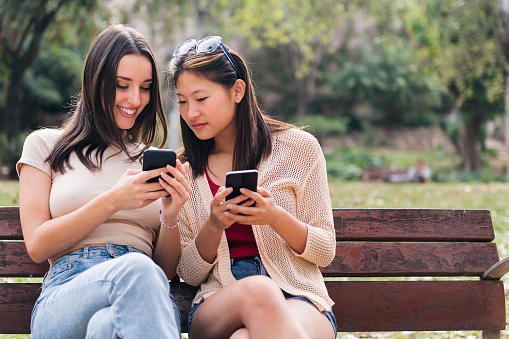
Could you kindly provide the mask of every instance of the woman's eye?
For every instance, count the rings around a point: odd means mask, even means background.
[[[150,92],[150,89],[152,88],[148,87],[141,87],[141,89],[145,91]]]
[[[120,89],[124,89],[123,90],[127,89],[127,86],[122,86],[118,84],[117,83],[117,87]]]
[[[178,102],[179,106],[181,104],[183,104],[187,102],[183,100],[179,100]]]
[[[203,100],[207,99],[207,97],[203,97],[205,98],[201,98],[197,99],[198,102],[205,101]]]

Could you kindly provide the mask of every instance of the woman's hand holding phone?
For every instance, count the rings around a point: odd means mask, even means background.
[[[131,169],[126,171],[113,187],[105,193],[109,196],[107,201],[110,201],[114,206],[114,210],[126,210],[140,208],[146,206],[165,195],[165,191],[158,191],[159,183],[153,183],[147,184],[147,179],[151,176],[157,175],[161,171],[155,170],[146,172],[133,169]]]
[[[262,187],[258,187],[256,192],[243,188],[239,189],[243,196],[250,198],[244,202],[246,203],[236,204],[234,200],[228,201],[226,203],[226,210],[224,214],[230,219],[241,224],[251,225],[255,224],[262,225],[275,225],[280,216],[286,212],[274,202],[273,198],[269,191]]]
[[[167,193],[163,199],[163,214],[171,214],[174,218],[183,205],[188,199],[191,193],[191,186],[187,174],[189,167],[188,163],[182,164],[176,157],[176,152],[168,149],[149,149],[144,152],[143,159],[143,170],[149,172],[153,169],[159,170],[154,175],[153,173],[147,183],[157,183],[159,188],[164,189],[160,191]]]

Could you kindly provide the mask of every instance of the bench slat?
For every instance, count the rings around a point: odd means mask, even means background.
[[[336,303],[333,308],[338,324],[338,332],[395,331],[431,331],[454,330],[503,330],[505,326],[505,311],[503,281],[418,281],[414,282],[376,281],[327,281],[326,284],[331,296]],[[21,283],[23,284],[0,284],[0,333],[28,333],[32,307],[40,291],[39,284]],[[171,290],[181,311],[183,333],[187,332],[186,320],[190,307],[189,295],[194,295],[195,288],[181,283],[172,282]],[[461,316],[457,315],[461,309]]]
[[[336,303],[333,308],[338,324],[338,331],[351,332],[388,331],[418,331],[485,330],[505,330],[505,308],[503,282],[499,281],[420,281],[416,282],[344,281],[342,282],[326,282],[327,287],[330,295]]]
[[[16,206],[0,206],[0,240],[23,240],[23,239],[19,214],[19,208]]]
[[[496,244],[491,243],[361,243],[342,242],[337,244],[336,257],[332,264],[325,268],[320,269],[325,277],[352,277],[363,276],[367,277],[394,276],[480,276],[495,262],[499,261]],[[15,242],[0,242],[0,261],[2,265],[0,271],[0,277],[42,277],[48,269],[48,263],[37,264],[32,261],[27,254],[23,243]]]
[[[32,310],[35,302],[40,292],[40,283],[2,283],[0,286],[0,333],[5,334],[23,334],[30,333],[30,319]]]
[[[427,209],[333,209],[333,213],[336,227],[336,235],[338,240],[346,241],[353,240],[400,241],[449,241],[453,240],[462,241],[494,241],[494,233],[491,221],[491,215],[489,210],[449,210]],[[23,240],[19,217],[19,208],[10,206],[0,206],[0,240]]]
[[[39,264],[34,263],[27,253],[26,248],[23,242],[0,242],[0,277],[42,277],[49,268],[49,264],[46,262]]]
[[[493,241],[495,236],[491,220],[490,210],[453,210],[431,209],[333,209],[333,213],[336,230],[336,239],[343,241],[359,240],[370,241],[483,241],[489,242]]]
[[[480,276],[495,262],[499,261],[496,244],[491,243],[361,243],[341,242],[337,244],[336,257],[332,264],[321,270],[325,277],[349,277],[364,276],[368,277],[387,276]],[[0,277],[42,277],[48,269],[48,263],[37,264],[32,261],[26,252],[24,244],[20,242],[0,242],[0,261],[2,265],[0,271]]]
[[[330,266],[320,269],[325,277],[373,277],[414,276],[481,276],[492,265],[499,260],[496,243],[373,243],[339,242],[336,249],[336,257]]]

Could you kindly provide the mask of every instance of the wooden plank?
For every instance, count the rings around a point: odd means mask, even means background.
[[[20,220],[19,213],[19,207],[15,206],[0,206],[0,240],[23,240]]]
[[[25,334],[30,333],[30,318],[33,307],[40,293],[40,284],[36,283],[0,283],[0,333],[5,334]],[[197,288],[175,280],[171,282],[171,291],[181,312],[181,324],[183,333],[187,332],[187,319],[190,309],[192,300],[197,290]]]
[[[338,332],[401,331],[501,330],[505,329],[505,304],[503,282],[498,281],[357,281],[325,282],[330,295],[336,303],[333,308],[338,324]]]
[[[431,331],[454,330],[503,330],[505,326],[505,310],[502,281],[422,281],[412,282],[350,281],[325,282],[331,296],[337,304],[333,307],[338,323],[338,332],[390,331]],[[30,316],[33,305],[39,293],[39,284],[0,284],[0,333],[30,333]],[[187,332],[186,320],[196,288],[181,283],[171,282],[171,290],[182,313],[182,331]]]
[[[448,241],[452,240],[465,241],[493,241],[494,233],[489,210],[452,210],[430,209],[333,209],[336,228],[336,233],[338,240],[353,240],[402,241],[410,240],[415,241]],[[0,240],[8,239],[23,240],[19,218],[19,207],[3,206],[0,210]]]
[[[49,268],[49,264],[46,262],[39,264],[35,264],[26,252],[26,248],[23,242],[0,242],[0,277],[43,277]]]
[[[2,283],[0,286],[0,333],[5,334],[26,334],[30,333],[30,319],[32,310],[36,300],[40,292],[40,284],[36,283]]]
[[[481,277],[486,270],[499,260],[496,243],[372,243],[338,242],[334,261],[328,267],[320,269],[325,277],[354,277],[361,276],[365,277],[420,276],[476,276]]]
[[[388,175],[395,174],[406,174],[407,170],[398,169],[394,170],[395,169],[373,168],[369,168],[367,169],[362,169],[362,171],[361,175],[362,181],[384,181],[387,177]]]
[[[489,210],[453,210],[431,209],[333,209],[333,213],[337,239],[344,241],[429,241],[433,242],[440,241],[483,241],[490,242],[494,240],[494,233]]]

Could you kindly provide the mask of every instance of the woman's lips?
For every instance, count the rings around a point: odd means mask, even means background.
[[[195,124],[192,124],[193,129],[198,130],[202,129],[203,128],[208,124],[205,123],[199,123]]]

